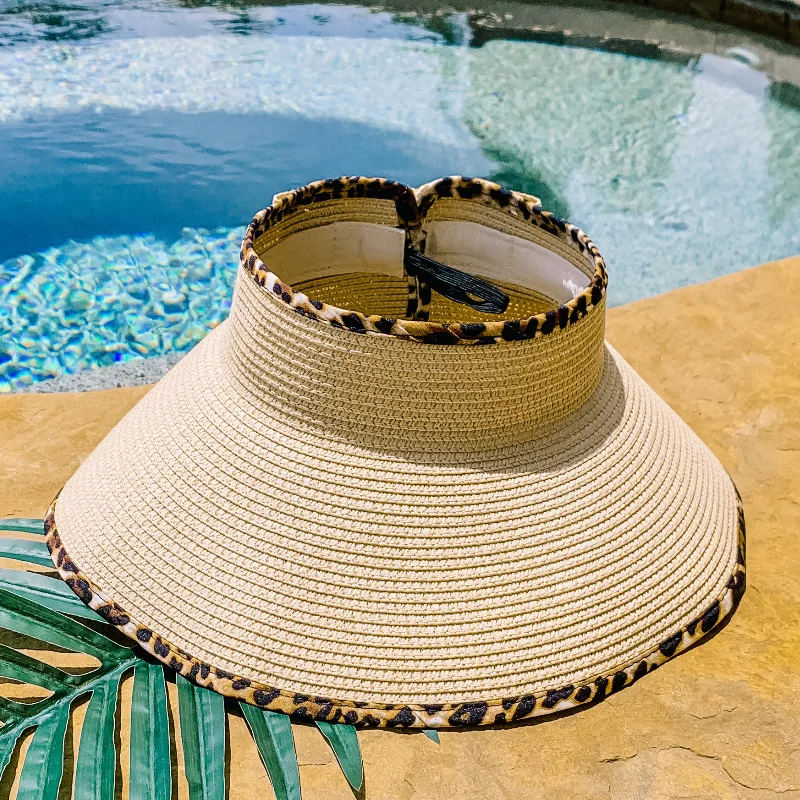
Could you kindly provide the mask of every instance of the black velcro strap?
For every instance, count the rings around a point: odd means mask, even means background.
[[[464,304],[485,313],[500,314],[506,311],[509,303],[509,296],[491,284],[474,276],[441,263],[426,256],[413,246],[406,246],[404,264],[408,274],[416,276],[439,294],[453,301]]]

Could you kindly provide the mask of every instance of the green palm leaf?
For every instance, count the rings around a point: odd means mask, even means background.
[[[63,771],[64,737],[74,702],[88,695],[90,699],[81,734],[76,766],[75,799],[80,800],[112,800],[117,756],[113,746],[114,722],[120,678],[141,661],[133,649],[113,642],[114,629],[81,602],[61,580],[23,570],[0,569],[0,627],[51,646],[96,658],[101,665],[82,674],[71,674],[5,645],[0,645],[0,676],[40,687],[51,693],[46,699],[25,703],[5,698],[0,705],[0,773],[4,770],[21,735],[29,729],[35,729],[22,769],[18,797],[22,800],[53,800],[57,795]],[[52,565],[43,541],[1,538],[0,555],[23,562]],[[42,532],[44,522],[29,520],[3,520],[0,529],[27,532]],[[91,629],[76,618],[92,619],[94,625]]]
[[[134,680],[130,716],[129,800],[170,800],[172,791],[170,726],[164,668],[136,647],[118,643],[115,629],[83,604],[59,578],[20,569],[0,568],[0,628],[51,646],[98,659],[100,666],[80,674],[69,673],[0,642],[0,677],[35,685],[51,693],[48,698],[25,703],[0,696],[0,777],[9,763],[21,734],[34,729],[20,772],[17,800],[57,800],[64,769],[65,736],[74,703],[88,696],[89,700],[81,732],[75,768],[74,800],[114,800],[118,755],[115,743],[115,725],[120,716],[120,681],[132,671]],[[226,714],[224,698],[177,675],[179,727],[190,800],[224,800],[226,795],[225,757],[226,743]],[[274,787],[277,800],[300,800],[300,780],[290,718],[245,704],[239,704]],[[330,744],[348,782],[358,793],[363,787],[363,763],[354,727],[318,722],[319,729]],[[52,564],[44,541],[0,536],[0,557],[49,568]],[[0,531],[43,534],[43,520],[9,519],[0,521]],[[81,620],[91,620],[91,628]]]
[[[56,800],[63,772],[64,742],[70,709],[68,705],[63,704],[48,715],[44,716],[35,732],[27,753],[16,800]]]
[[[355,728],[349,725],[328,723],[318,720],[317,726],[330,745],[348,782],[356,792],[360,792],[363,785],[364,777],[362,758]]]
[[[181,738],[183,746],[185,771],[188,784],[190,800],[225,800],[225,781],[224,768],[225,746],[225,717],[224,698],[219,694],[195,685],[179,675],[177,676]]]
[[[6,519],[0,520],[0,531],[22,532],[35,534],[44,535],[44,519],[20,518]]]
[[[300,800],[300,780],[291,723],[287,716],[263,710],[241,702],[240,707],[247,722],[273,786],[276,800]]]
[[[108,745],[114,741],[114,722],[120,678],[129,665],[124,665],[94,683],[91,698],[82,729],[76,769],[74,800],[113,800],[115,780],[116,750]]]
[[[58,612],[97,621],[98,617],[91,609],[87,608],[64,582],[59,579],[36,573],[27,572],[20,570],[0,568],[0,588],[8,590],[18,595]]]
[[[0,557],[9,558],[49,567],[53,566],[52,560],[45,544],[42,540],[37,541],[24,539],[1,538],[0,541]]]
[[[171,796],[171,773],[169,728],[167,699],[163,668],[159,665],[140,661],[135,668],[131,715],[130,746],[130,781],[129,800],[168,800]]]
[[[0,767],[5,768],[19,736],[29,728],[37,728],[23,768],[23,776],[28,775],[30,797],[47,796],[34,794],[37,785],[51,783],[50,791],[57,791],[62,769],[62,759],[47,750],[53,746],[63,751],[63,733],[72,703],[91,691],[92,697],[81,737],[77,772],[79,779],[92,769],[97,777],[90,783],[105,785],[110,781],[111,795],[83,793],[83,798],[104,798],[113,796],[114,756],[108,757],[107,741],[113,741],[113,712],[116,699],[107,697],[118,686],[121,675],[133,666],[137,658],[131,651],[108,640],[108,646],[101,659],[101,666],[84,675],[73,675],[5,646],[0,646],[0,675],[44,688],[53,693],[47,699],[28,704],[8,701],[0,710],[3,727],[0,736]],[[44,641],[83,638],[77,621],[58,615],[62,630],[54,629]],[[41,618],[53,611],[28,601],[28,607]],[[108,718],[110,714],[112,738],[103,740],[109,729]],[[0,592],[0,603],[7,598],[8,592]],[[19,624],[14,627],[25,632],[25,625]],[[42,630],[38,623],[31,628]]]

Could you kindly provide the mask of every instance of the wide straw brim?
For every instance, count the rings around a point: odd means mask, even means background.
[[[81,597],[161,660],[197,682],[272,710],[358,724],[432,727],[510,721],[591,701],[631,682],[703,636],[731,611],[744,585],[742,518],[735,488],[712,453],[608,344],[602,378],[588,402],[562,422],[498,450],[427,455],[392,453],[289,423],[243,394],[223,366],[227,321],[207,337],[125,417],[69,480],[48,517],[49,540],[59,571]]]

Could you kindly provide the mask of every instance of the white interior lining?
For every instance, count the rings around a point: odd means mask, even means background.
[[[426,256],[467,272],[533,289],[561,303],[572,299],[585,289],[589,282],[584,272],[561,256],[536,243],[469,221],[437,221],[427,223]]]
[[[535,290],[560,303],[568,301],[584,290],[588,283],[586,274],[563,257],[536,243],[470,221],[432,221],[426,224],[426,256],[469,273]],[[339,221],[294,233],[261,254],[268,268],[289,284],[349,272],[365,272],[402,278],[405,233],[402,229],[370,222]]]
[[[366,272],[400,277],[404,277],[403,262],[405,231],[398,228],[375,223],[338,221],[332,223],[294,233],[264,252],[261,256],[268,268],[290,285],[302,281],[350,272]]]

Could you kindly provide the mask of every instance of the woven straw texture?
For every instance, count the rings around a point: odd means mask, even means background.
[[[522,695],[586,681],[636,661],[706,610],[724,591],[737,560],[737,498],[731,482],[713,455],[603,339],[604,305],[569,327],[541,338],[476,347],[449,347],[345,331],[299,314],[240,269],[231,315],[163,379],[104,440],[62,490],[56,509],[58,532],[70,557],[99,589],[143,625],[206,664],[283,690],[365,703],[444,703]],[[316,282],[337,301],[401,308],[406,289],[402,280],[352,276]],[[533,290],[517,290],[511,308],[547,309],[549,300]]]
[[[349,273],[295,283],[295,288],[309,296],[341,308],[351,309],[367,314],[376,314],[389,318],[401,318],[406,311],[407,297],[407,280],[380,275],[360,273]],[[514,319],[521,319],[556,308],[558,303],[540,292],[493,279],[493,285],[509,294],[510,300],[505,316]],[[434,296],[430,311],[430,320],[436,322],[446,322],[464,315],[464,307],[446,298]],[[484,321],[493,319],[493,315],[470,311],[470,321]]]
[[[437,348],[359,336],[358,350],[398,352],[413,347],[418,384],[402,397],[383,375],[351,349],[354,335],[295,316],[246,279],[238,288],[272,305],[273,339],[264,330],[253,348],[275,347],[272,372],[233,371],[231,349],[238,315],[207,338],[128,415],[66,485],[58,505],[58,530],[78,565],[137,619],[210,664],[290,690],[376,701],[430,702],[526,693],[603,673],[648,651],[717,598],[735,564],[736,503],[732,485],[712,455],[609,347],[605,349],[603,378],[588,402],[555,430],[521,443],[525,410],[540,408],[535,393],[505,394],[492,348]],[[441,418],[463,414],[504,426],[508,444],[503,450],[473,449],[482,427],[463,438],[460,427],[423,429],[416,411],[420,390],[437,375],[447,406]],[[328,403],[319,397],[298,358],[301,343],[318,353],[326,346],[333,358],[352,354],[361,396],[332,390]],[[452,360],[475,352],[495,368],[481,397]],[[301,428],[294,397],[319,400],[319,416]],[[441,433],[433,458],[401,453]],[[341,436],[325,435],[324,419],[344,418]],[[395,433],[391,447],[376,448],[375,439]],[[372,422],[359,444],[348,437]],[[269,383],[282,391],[266,401]],[[533,349],[526,343],[506,350]]]

